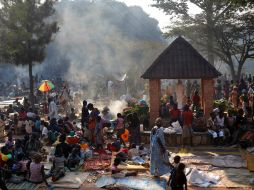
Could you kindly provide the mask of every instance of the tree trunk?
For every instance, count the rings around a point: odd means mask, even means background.
[[[211,31],[210,29],[209,29],[211,27],[208,27],[208,30],[210,30],[210,31],[208,31],[207,47],[208,58],[208,62],[213,65],[214,65],[214,53],[213,55],[214,50],[213,35]]]
[[[233,61],[230,56],[230,59],[228,63],[227,63],[230,69],[231,74],[232,78],[235,82],[238,81],[235,70]]]
[[[34,84],[33,76],[32,67],[32,63],[30,60],[29,65],[29,79],[30,91],[29,96],[30,102],[32,107],[34,107],[34,86],[33,88]]]
[[[235,77],[237,77],[237,81],[240,81],[242,72],[243,64],[244,63],[239,63],[237,72],[237,76]]]
[[[212,1],[208,1],[207,8],[207,13],[206,17],[207,23],[207,48],[208,62],[213,65],[214,65],[214,44],[213,39],[214,41],[213,30],[213,19],[212,21],[213,15],[213,6],[212,8],[213,3]]]

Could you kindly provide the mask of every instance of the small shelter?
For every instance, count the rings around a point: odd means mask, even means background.
[[[160,104],[161,90],[161,79],[201,79],[201,104],[204,109],[205,114],[207,117],[213,109],[214,79],[221,75],[204,57],[183,38],[180,36],[170,44],[158,57],[153,63],[145,72],[141,77],[145,79],[149,79],[150,110],[150,119],[152,123],[159,115]]]

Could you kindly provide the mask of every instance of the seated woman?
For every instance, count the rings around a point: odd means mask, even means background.
[[[218,115],[216,116],[215,120],[215,124],[217,128],[218,138],[219,136],[219,142],[221,145],[225,143],[230,136],[230,132],[226,125],[226,120],[227,120],[223,111],[220,111]]]
[[[193,126],[192,128],[194,132],[206,132],[207,130],[207,123],[206,119],[204,115],[204,112],[201,108],[197,113],[196,117],[193,122]]]
[[[63,134],[59,136],[59,144],[56,145],[56,152],[61,152],[63,153],[65,158],[67,159],[68,158],[70,153],[71,153],[72,149],[72,147],[64,141],[66,141],[66,136],[67,135]]]
[[[215,121],[216,115],[213,111],[212,113],[211,111],[210,116],[207,122],[208,133],[212,138],[213,139],[212,142],[216,147],[218,145],[218,141],[217,141],[218,139],[217,128],[215,124]]]
[[[45,182],[48,187],[49,187],[49,185],[46,180],[44,169],[44,165],[40,162],[42,162],[42,156],[39,154],[35,153],[32,158],[32,162],[27,164],[28,169],[29,173],[29,176],[28,180],[33,183],[39,184],[40,183]]]
[[[81,149],[79,145],[76,145],[76,147],[74,147],[68,158],[67,163],[68,168],[77,168],[75,167],[79,166],[81,159],[81,154],[80,149]]]
[[[25,150],[27,154],[27,156],[31,156],[35,153],[40,151],[42,147],[42,144],[36,134],[33,133],[28,141],[25,146]]]
[[[51,170],[52,174],[52,181],[54,182],[56,181],[65,175],[65,166],[67,166],[67,162],[65,156],[64,158],[63,150],[61,149],[56,149],[57,151],[55,152],[55,156],[53,160],[53,165]]]

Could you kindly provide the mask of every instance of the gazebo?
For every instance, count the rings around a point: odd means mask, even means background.
[[[152,124],[159,115],[160,104],[161,90],[161,79],[201,79],[201,104],[207,117],[209,116],[209,114],[213,109],[214,79],[221,75],[204,57],[183,38],[180,36],[169,45],[158,57],[153,63],[145,72],[141,77],[145,79],[149,79],[150,110],[150,120]]]

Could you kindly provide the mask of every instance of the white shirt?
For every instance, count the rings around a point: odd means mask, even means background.
[[[224,117],[220,118],[219,116],[220,115],[216,116],[216,124],[219,126],[224,127]]]
[[[44,126],[42,130],[42,135],[46,138],[48,138],[48,131],[47,127]]]
[[[56,103],[53,101],[51,101],[49,105],[49,114],[48,114],[50,118],[50,119],[55,118],[59,117],[58,116],[58,112],[57,114],[58,111]]]

